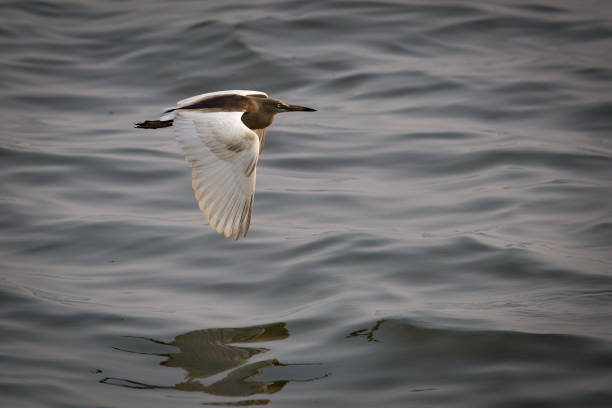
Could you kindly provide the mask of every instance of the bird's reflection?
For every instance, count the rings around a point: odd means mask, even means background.
[[[357,330],[353,332],[346,336],[346,338],[357,337],[365,337],[369,341],[379,342],[379,340],[375,338],[375,332],[379,330],[382,324],[388,320],[383,319],[378,321],[377,321],[373,327],[369,329],[363,329]]]
[[[120,349],[132,353],[162,356],[168,358],[159,364],[168,367],[183,368],[187,373],[185,380],[172,386],[153,385],[121,378],[106,377],[100,382],[129,388],[146,389],[172,389],[184,391],[201,392],[218,396],[235,397],[243,397],[259,394],[272,394],[282,390],[285,385],[292,381],[310,381],[327,376],[310,378],[305,380],[286,379],[273,381],[254,381],[254,377],[267,367],[280,366],[290,366],[298,364],[282,364],[276,358],[245,364],[252,356],[270,351],[266,348],[238,346],[232,344],[265,342],[286,339],[290,334],[284,322],[240,328],[216,328],[192,331],[178,336],[171,342],[164,342],[153,339],[145,339],[157,344],[176,347],[181,351],[174,353],[145,353]],[[262,399],[212,403],[214,405],[244,406],[249,405],[266,405],[270,400]],[[230,370],[223,378],[209,385],[202,384],[198,379],[205,379],[224,372]]]

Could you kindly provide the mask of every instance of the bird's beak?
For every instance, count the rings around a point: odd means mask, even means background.
[[[316,110],[311,108],[295,105],[290,105],[287,107],[289,107],[288,111],[308,111],[306,112],[316,111]]]

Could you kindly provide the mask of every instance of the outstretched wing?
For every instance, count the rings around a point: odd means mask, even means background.
[[[177,139],[187,160],[192,166],[192,185],[201,210],[212,227],[219,233],[236,240],[245,236],[249,228],[252,211],[256,178],[256,168],[260,148],[259,137],[241,122],[242,112],[212,112],[178,109],[175,114],[174,124]]]
[[[244,90],[228,90],[224,91],[219,91],[207,93],[202,94],[183,99],[177,102],[177,107],[179,108],[185,106],[194,104],[200,100],[208,97],[215,96],[230,94],[236,94],[244,96],[260,96],[266,98],[269,96],[265,93],[260,91]]]
[[[267,98],[268,96],[265,92],[248,90],[228,90],[224,91],[219,91],[201,94],[178,101],[175,106],[169,107],[165,109],[160,118],[163,121],[174,119],[175,114],[175,110],[197,104],[205,99],[212,97],[226,95],[231,95],[252,96],[256,97]]]

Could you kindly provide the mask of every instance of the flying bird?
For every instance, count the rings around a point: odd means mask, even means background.
[[[174,126],[176,138],[192,168],[192,185],[201,210],[213,229],[229,238],[237,240],[245,236],[249,228],[253,206],[256,177],[256,166],[265,141],[266,128],[271,125],[276,114],[284,112],[303,111],[315,111],[315,109],[288,104],[279,99],[271,98],[264,92],[245,90],[230,90],[202,94],[181,100],[176,105],[165,110],[159,120],[148,120],[134,125],[138,128],[153,129]]]

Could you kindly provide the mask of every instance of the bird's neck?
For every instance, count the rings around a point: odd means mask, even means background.
[[[246,112],[241,116],[242,121],[248,128],[253,129],[262,129],[268,127],[273,122],[274,118],[274,114],[269,114],[259,111],[257,112]]]

